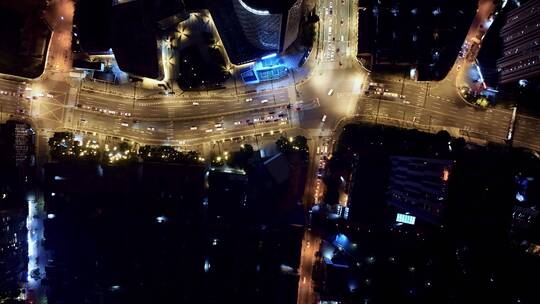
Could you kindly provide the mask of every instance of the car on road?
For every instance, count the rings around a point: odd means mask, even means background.
[[[253,98],[246,98],[245,100],[246,102],[250,102],[253,101]]]
[[[122,122],[119,124],[124,127],[128,127],[130,125],[128,123]]]
[[[235,120],[234,125],[241,125],[241,121],[236,121]]]
[[[328,115],[324,114],[321,121],[324,123],[326,121],[327,117],[327,116]]]
[[[334,92],[334,89],[330,89],[327,94],[328,96],[332,96]]]
[[[222,123],[216,123],[214,126],[214,127],[219,128],[221,128],[223,126]]]
[[[199,103],[197,102],[193,102],[192,105],[197,106],[199,106]]]
[[[261,100],[261,103],[264,104],[268,102],[268,99],[265,99]]]
[[[192,126],[191,125],[190,130],[196,130],[199,128],[196,126]]]
[[[213,129],[206,129],[205,131],[206,133],[210,133],[213,132]]]
[[[153,127],[147,127],[147,130],[150,131],[155,131],[155,128]]]

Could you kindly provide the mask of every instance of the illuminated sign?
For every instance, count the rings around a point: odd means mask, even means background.
[[[446,182],[446,180],[447,182],[449,177],[449,173],[448,169],[445,168],[443,171],[443,173],[442,180]]]
[[[398,222],[413,225],[415,224],[415,221],[416,217],[411,215],[399,213],[397,213],[396,220],[396,222]]]

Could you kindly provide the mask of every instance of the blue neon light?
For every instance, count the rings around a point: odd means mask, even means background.
[[[277,55],[277,53],[273,53],[262,57],[261,59],[264,60],[276,57]]]

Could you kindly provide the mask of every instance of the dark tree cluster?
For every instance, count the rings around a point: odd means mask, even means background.
[[[174,148],[170,146],[153,146],[145,145],[139,149],[139,155],[144,161],[159,162],[177,163],[190,164],[195,164],[199,162],[199,156],[197,152],[193,151],[179,151]]]

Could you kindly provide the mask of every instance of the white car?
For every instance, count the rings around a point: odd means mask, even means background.
[[[269,100],[265,99],[260,101],[262,102],[260,103],[264,104],[268,102],[268,101]]]
[[[125,127],[128,127],[130,125],[128,123],[123,122],[122,121],[121,126]]]
[[[328,115],[324,114],[321,121],[324,123],[326,121],[327,117],[327,116]]]
[[[222,126],[222,123],[218,123],[214,125],[214,127],[219,128],[223,127]]]
[[[207,133],[210,133],[214,131],[212,129],[208,129],[204,131]]]
[[[199,106],[199,104],[200,103],[196,102],[191,103],[195,106]]]
[[[241,125],[241,121],[236,121],[235,120],[234,125]]]
[[[250,102],[253,101],[253,98],[246,98],[245,100],[246,102]]]
[[[334,89],[330,89],[327,94],[328,96],[332,96],[334,92]]]
[[[190,130],[196,130],[199,128],[196,126],[192,126],[191,125]]]
[[[147,127],[147,130],[150,131],[155,131],[155,128],[153,127]]]

